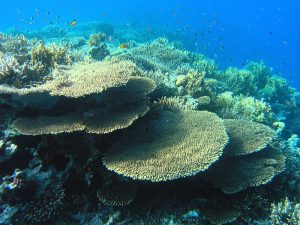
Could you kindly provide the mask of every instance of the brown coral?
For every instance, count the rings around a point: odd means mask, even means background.
[[[78,131],[84,131],[88,133],[104,134],[112,132],[116,130],[125,128],[129,126],[137,119],[145,114],[149,109],[149,107],[144,100],[140,103],[132,104],[116,108],[108,109],[95,108],[92,112],[74,112],[64,116],[40,116],[36,118],[19,118],[13,122],[13,126],[17,131],[19,133],[25,135],[36,135],[51,134],[68,133]]]
[[[262,185],[270,182],[273,178],[275,176],[284,170],[285,164],[285,157],[277,151],[270,149],[265,150],[245,156],[224,158],[216,163],[208,172],[208,177],[213,181],[216,186],[221,188],[224,193],[230,194],[238,192],[249,187],[253,187]]]
[[[149,180],[154,182],[170,180],[182,177],[190,176],[205,170],[221,156],[228,139],[225,128],[221,119],[214,114],[206,111],[195,111],[165,110],[160,112],[159,117],[151,121],[143,121],[139,123],[131,130],[126,132],[124,136],[108,151],[103,159],[104,165],[109,169],[126,176],[141,180]]]
[[[229,208],[217,206],[208,206],[210,207],[205,207],[202,212],[205,218],[206,218],[213,224],[217,225],[226,224],[234,221],[239,217],[241,216],[241,212],[238,210],[233,208]]]
[[[258,123],[250,121],[244,120],[229,119],[225,119],[224,121],[230,141],[226,148],[224,152],[225,155],[234,156],[244,155],[259,151],[267,146],[267,145],[274,137],[276,133],[272,129],[265,125]]]

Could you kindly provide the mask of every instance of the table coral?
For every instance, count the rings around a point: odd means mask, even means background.
[[[227,143],[227,135],[222,120],[212,113],[205,111],[170,111],[166,110],[161,112],[159,117],[155,120],[142,122],[126,133],[106,154],[103,160],[104,165],[109,169],[123,175],[131,177],[140,180],[149,180],[154,182],[170,180],[182,177],[191,176],[201,171],[204,171],[222,155],[222,151]]]

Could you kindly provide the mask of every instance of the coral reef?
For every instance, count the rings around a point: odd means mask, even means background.
[[[299,94],[290,84],[262,62],[249,62],[242,68],[229,67],[221,70],[214,61],[201,54],[184,50],[183,45],[176,41],[171,42],[166,37],[178,38],[178,34],[165,33],[165,38],[160,38],[160,29],[147,31],[143,28],[128,26],[115,26],[95,22],[77,25],[75,30],[52,25],[38,31],[28,32],[25,36],[15,31],[15,35],[0,34],[0,202],[0,224],[190,224],[299,224],[299,218],[300,179],[299,134]],[[126,48],[119,48],[121,42]]]
[[[42,114],[38,117],[31,118],[21,117],[14,121],[12,125],[16,129],[18,133],[26,135],[34,135],[68,133],[76,131],[85,131],[89,133],[93,133],[102,134],[107,133],[130,126],[134,121],[145,114],[149,109],[146,99],[146,95],[153,91],[156,88],[154,82],[148,78],[135,76],[138,71],[134,64],[127,62],[114,62],[108,61],[99,64],[95,63],[84,65],[76,65],[62,75],[63,77],[56,78],[42,85],[27,89],[12,89],[12,91],[21,95],[34,94],[38,96],[40,92],[49,92],[50,95],[67,97],[73,100],[71,108],[65,110],[73,110],[65,112],[61,109],[62,113],[50,116]],[[67,83],[71,85],[63,86],[62,83]],[[98,97],[95,95],[103,93]]]
[[[54,44],[47,46],[42,42],[37,41],[36,39],[32,40],[28,40],[23,36],[8,36],[1,34],[0,38],[3,41],[0,48],[0,73],[1,77],[0,84],[4,83],[18,87],[22,87],[51,78],[51,71],[59,64],[67,65],[72,63],[72,57],[69,51],[69,45],[62,46],[58,46]]]

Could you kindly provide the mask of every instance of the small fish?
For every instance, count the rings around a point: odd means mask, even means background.
[[[76,19],[73,19],[73,21],[71,23],[67,22],[66,23],[67,26],[72,26],[72,27],[76,26],[77,22]]]
[[[76,23],[76,19],[72,19],[74,20],[69,24],[73,27],[76,26],[77,22]]]
[[[108,37],[110,43],[114,42],[113,41],[113,37],[111,36]]]
[[[118,48],[122,49],[126,49],[130,46],[127,44],[123,43],[119,45]]]

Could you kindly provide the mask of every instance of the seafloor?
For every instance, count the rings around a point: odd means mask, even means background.
[[[185,50],[174,34],[153,29],[121,27],[98,23],[90,23],[70,29],[52,26],[40,30],[23,33],[12,30],[9,34],[0,33],[0,177],[0,224],[26,225],[49,224],[139,224],[279,224],[300,224],[300,141],[298,137],[300,125],[299,93],[282,77],[262,62],[249,61],[243,68],[230,67],[221,70],[216,63],[204,55]]]

